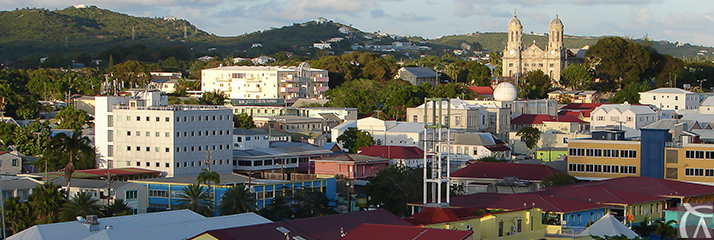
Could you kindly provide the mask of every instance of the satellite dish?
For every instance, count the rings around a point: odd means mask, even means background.
[[[82,216],[78,216],[76,217],[77,221],[81,222],[85,222],[85,220]]]

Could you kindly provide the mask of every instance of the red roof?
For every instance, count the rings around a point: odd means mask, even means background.
[[[588,123],[576,117],[568,115],[555,116],[551,116],[546,114],[523,114],[511,120],[511,124],[543,124],[543,122],[565,122]]]
[[[276,229],[278,227],[283,227],[289,230],[291,237],[300,236],[306,239],[337,240],[341,239],[341,232],[348,233],[355,229],[364,223],[381,224],[395,226],[412,226],[414,225],[383,209],[369,211],[362,211],[349,213],[283,221],[258,225],[211,230],[204,232],[219,239],[285,239],[285,235]]]
[[[475,217],[474,213],[480,210],[484,210],[488,212],[486,208],[481,206],[476,207],[454,208],[426,207],[422,208],[421,211],[415,214],[410,218],[406,218],[404,219],[416,225],[432,224],[437,223],[458,221]]]
[[[544,211],[550,210],[554,212],[563,213],[581,211],[595,209],[610,208],[608,206],[592,202],[573,200],[547,196],[531,193],[506,194],[504,193],[477,193],[468,195],[456,196],[451,197],[450,202],[450,206],[455,207],[464,207],[480,205],[489,209],[496,209],[515,210],[536,207],[540,208]]]
[[[468,88],[473,91],[478,94],[478,95],[483,96],[493,95],[494,92],[492,88],[487,86],[472,86]]]
[[[499,162],[476,162],[456,171],[451,174],[452,177],[469,178],[501,179],[505,177],[516,177],[522,180],[541,181],[545,178],[555,173],[563,174],[563,173],[549,166],[541,164],[500,163]]]
[[[589,110],[591,111],[600,106],[604,104],[602,103],[570,103],[560,109],[571,110]]]
[[[714,186],[670,180],[648,177],[623,177],[589,183],[584,183],[584,185],[598,184],[598,183],[606,185],[616,190],[668,197],[690,197],[710,194],[714,194]]]
[[[434,239],[455,240],[463,240],[472,238],[473,231],[455,230],[416,227],[412,226],[397,226],[373,224],[364,223],[352,231],[346,233],[348,234],[341,240],[361,240],[365,239],[376,240],[430,240]]]
[[[538,193],[538,194],[566,199],[577,200],[612,205],[629,205],[650,202],[667,200],[668,198],[646,194],[616,190],[604,184],[576,184],[552,188],[549,188],[544,191]]]
[[[373,145],[369,147],[363,147],[359,148],[359,154],[390,159],[422,159],[424,155],[423,150],[413,146],[391,146],[377,145]]]

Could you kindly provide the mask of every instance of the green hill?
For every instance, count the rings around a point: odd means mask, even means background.
[[[138,44],[157,51],[164,47],[174,45],[183,45],[195,56],[207,53],[212,48],[224,56],[254,57],[260,55],[288,51],[300,55],[310,54],[312,43],[326,40],[336,37],[342,37],[346,40],[333,44],[333,50],[337,52],[349,50],[352,44],[389,44],[399,38],[381,37],[349,27],[352,32],[347,35],[337,32],[339,28],[348,26],[330,21],[319,23],[314,21],[254,32],[235,37],[220,37],[203,31],[186,20],[142,17],[135,17],[92,6],[85,8],[70,7],[60,10],[51,10],[31,8],[0,12],[0,63],[22,59],[33,61],[42,57],[58,54],[69,57],[83,53],[96,56],[103,51],[118,46],[127,47]],[[464,35],[455,35],[426,40],[419,37],[408,38],[416,42],[425,42],[436,49],[430,53],[440,54],[443,47],[460,48],[462,43],[474,44],[478,43],[485,49],[502,52],[506,39],[506,33],[475,33]],[[713,53],[713,48],[689,45],[676,46],[668,42],[646,42],[660,52],[674,56],[691,58],[699,56],[701,50],[708,50],[705,55]],[[566,36],[565,43],[567,48],[578,48],[596,43],[599,37]],[[538,46],[543,47],[547,44],[547,36],[524,35],[524,42],[528,45],[535,40]],[[262,48],[251,48],[252,43],[262,43]]]

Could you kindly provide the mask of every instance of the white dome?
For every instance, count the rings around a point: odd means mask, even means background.
[[[516,99],[517,99],[517,90],[515,86],[508,82],[503,82],[499,84],[498,84],[494,90],[494,99],[498,101],[512,101]]]

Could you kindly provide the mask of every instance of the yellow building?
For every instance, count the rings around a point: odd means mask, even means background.
[[[714,144],[701,144],[692,143],[688,144],[671,144],[666,149],[665,174],[665,179],[677,180],[703,184],[714,185]]]
[[[605,131],[601,134],[610,134],[614,137],[617,136],[619,140],[596,139],[599,133],[593,131],[593,138],[587,139],[572,139],[568,141],[568,174],[582,180],[601,180],[619,177],[634,176],[640,176],[640,141],[624,140],[624,132],[620,131]]]
[[[479,239],[541,239],[545,237],[546,228],[542,223],[542,210],[539,208],[519,209],[519,210],[496,212],[491,213],[484,208],[475,207],[463,208],[437,208],[425,207],[418,213],[406,220],[426,228],[432,228],[458,230],[470,230],[474,232],[472,236],[474,240]]]

